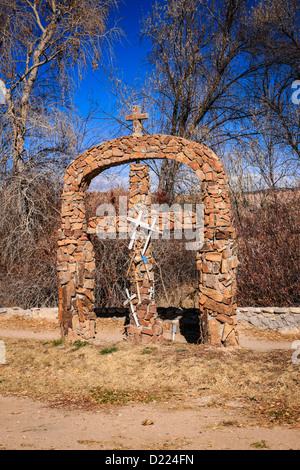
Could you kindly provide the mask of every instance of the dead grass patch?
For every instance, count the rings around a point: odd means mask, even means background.
[[[268,449],[270,448],[266,441],[264,440],[257,442],[251,444],[251,448],[252,447],[256,449]]]
[[[102,405],[117,405],[122,404],[122,405],[134,402],[135,403],[147,403],[156,402],[164,400],[168,398],[167,394],[157,393],[153,392],[151,393],[138,390],[116,390],[108,389],[100,387],[97,387],[93,389],[92,388],[90,396],[94,403]]]
[[[292,364],[291,351],[256,352],[240,349],[230,351],[209,346],[186,345],[182,348],[178,348],[178,344],[167,342],[156,348],[147,348],[143,345],[134,345],[123,342],[98,346],[91,344],[76,346],[67,343],[6,338],[7,365],[0,367],[0,393],[5,396],[10,394],[29,397],[44,401],[50,401],[56,406],[68,405],[85,407],[114,405],[132,402],[173,402],[179,406],[194,398],[212,394],[218,397],[216,406],[226,405],[226,401],[237,399],[251,405],[247,410],[255,421],[262,423],[295,425],[299,424],[300,396],[299,390],[300,380],[300,366]],[[114,347],[114,353],[100,354],[105,346]]]

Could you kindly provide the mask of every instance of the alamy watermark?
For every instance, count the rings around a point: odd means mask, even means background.
[[[297,340],[292,343],[291,349],[293,349],[295,350],[292,355],[292,363],[296,365],[300,365],[300,340]]]
[[[6,89],[5,84],[1,79],[0,82],[0,105],[5,105],[6,102],[5,97],[5,91]]]
[[[126,196],[119,196],[118,215],[114,205],[110,204],[100,204],[97,209],[96,213],[98,220],[96,228],[96,233],[99,239],[125,239],[130,238],[131,242],[136,239],[156,239],[161,238],[165,240],[170,240],[172,233],[172,238],[186,241],[185,246],[187,250],[198,250],[203,246],[204,240],[204,204],[175,204],[171,205],[165,204],[152,204],[148,206],[141,204],[134,204],[128,210],[128,200]]]
[[[291,99],[292,99],[293,104],[298,105],[300,104],[300,80],[295,80],[292,84],[292,89],[296,89],[295,90],[292,95]]]
[[[2,341],[0,341],[0,363],[1,365],[5,365],[6,363],[6,347],[4,342]]]

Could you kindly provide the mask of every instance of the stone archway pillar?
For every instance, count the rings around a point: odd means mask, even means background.
[[[57,260],[58,264],[59,296],[59,320],[63,335],[72,340],[79,338],[86,339],[90,339],[94,337],[95,333],[95,322],[96,318],[94,310],[95,267],[95,255],[93,246],[86,233],[87,225],[85,217],[84,193],[80,192],[68,192],[63,195],[62,208],[62,218],[63,222],[59,234]]]
[[[197,255],[197,266],[199,274],[199,287],[200,329],[202,342],[214,345],[239,345],[236,311],[236,269],[238,265],[236,238],[236,233],[231,224],[232,218],[228,188],[224,174],[221,178],[213,172],[209,178],[202,184],[202,199],[204,206],[204,243]]]
[[[145,343],[157,343],[163,339],[163,331],[161,323],[158,319],[157,309],[155,303],[155,299],[153,263],[151,252],[151,240],[147,242],[148,232],[139,231],[136,236],[132,247],[130,264],[128,273],[128,277],[130,284],[130,293],[136,297],[131,301],[136,314],[138,325],[130,313],[130,324],[127,329],[127,337],[129,341],[137,342],[141,341]],[[142,211],[142,221],[151,226],[151,198],[149,169],[148,165],[133,163],[130,167],[129,206],[129,214],[131,218],[136,219]],[[146,243],[146,251],[143,251]]]

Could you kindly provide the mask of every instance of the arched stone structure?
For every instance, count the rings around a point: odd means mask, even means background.
[[[105,142],[88,150],[76,158],[66,169],[62,198],[62,222],[58,240],[59,318],[63,334],[73,339],[79,336],[88,339],[94,336],[95,315],[94,310],[95,262],[94,250],[88,234],[84,200],[85,193],[92,179],[103,171],[114,166],[142,160],[170,158],[192,167],[201,182],[201,201],[204,206],[204,244],[197,254],[197,267],[199,274],[199,292],[200,324],[203,342],[214,344],[237,344],[236,313],[236,268],[238,263],[235,242],[236,234],[232,222],[229,195],[224,169],[216,154],[205,146],[182,138],[166,135],[139,136],[134,135]]]

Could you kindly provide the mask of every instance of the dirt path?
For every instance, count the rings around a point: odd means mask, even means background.
[[[259,447],[274,449],[299,449],[299,430],[276,427],[272,429],[248,426],[244,424],[241,412],[235,405],[226,410],[207,407],[209,400],[192,404],[192,409],[175,409],[169,404],[130,405],[92,412],[88,411],[51,409],[49,406],[27,399],[0,397],[1,422],[0,427],[0,444],[2,449],[83,449],[125,449],[142,450],[153,449],[160,450],[167,449],[186,450],[209,449],[254,449]],[[154,423],[146,426],[142,424],[146,419]]]
[[[12,338],[27,339],[46,340],[44,341],[59,339],[61,335],[57,332],[48,331],[38,332],[29,330],[9,329],[0,329],[0,337],[5,338]]]
[[[283,339],[279,341],[264,340],[249,336],[242,330],[240,333],[240,346],[252,350],[263,351],[283,349],[286,350],[291,349],[291,341],[287,341]],[[59,339],[61,334],[58,330],[54,331],[35,331],[23,329],[0,328],[0,337],[6,338],[11,337],[23,339],[32,339],[49,341]],[[120,323],[120,326],[113,328],[98,328],[94,342],[99,344],[103,342],[119,342],[124,338],[123,333],[123,327]],[[177,334],[174,340],[179,343],[187,343],[183,335]],[[164,335],[166,339],[170,339],[170,333],[166,331]]]

